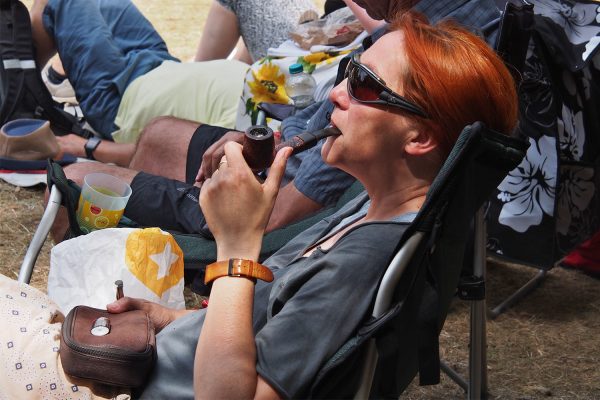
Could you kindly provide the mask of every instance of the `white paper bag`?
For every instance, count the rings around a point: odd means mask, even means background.
[[[58,304],[65,315],[75,306],[82,305],[105,309],[107,304],[115,300],[116,292],[115,280],[122,280],[126,296],[146,299],[172,308],[183,309],[185,305],[183,293],[184,283],[184,267],[183,252],[170,234],[162,231],[158,228],[137,229],[129,228],[110,228],[97,231],[59,243],[52,249],[48,285],[48,296]]]

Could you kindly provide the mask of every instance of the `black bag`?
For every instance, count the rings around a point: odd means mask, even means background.
[[[9,121],[21,118],[31,118],[49,120],[54,133],[58,135],[73,133],[86,138],[92,136],[92,132],[84,128],[76,117],[64,111],[52,98],[41,78],[40,71],[35,61],[35,51],[33,45],[29,12],[24,4],[18,0],[0,0],[0,126]]]

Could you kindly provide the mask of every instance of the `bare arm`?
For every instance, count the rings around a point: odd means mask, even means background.
[[[101,140],[101,142],[93,153],[94,158],[99,161],[106,163],[113,163],[119,166],[128,167],[131,159],[135,151],[135,144],[131,143],[116,143],[106,140]],[[55,137],[61,149],[61,153],[68,153],[78,157],[86,157],[85,149],[84,147],[87,139],[73,134],[62,136]]]
[[[205,61],[219,59],[225,59],[235,47],[240,36],[237,17],[234,13],[220,4],[215,0],[213,0],[207,17],[205,26],[195,54],[194,61]]]
[[[267,232],[283,227],[293,222],[304,218],[321,209],[322,205],[314,201],[299,191],[292,181],[279,190],[273,211],[266,229]],[[220,161],[224,153],[224,147],[227,142],[232,141],[239,143],[243,143],[244,133],[236,131],[230,131],[206,150],[202,158],[202,162],[195,181],[200,184],[207,178],[211,176],[218,167]]]
[[[252,315],[254,292],[254,283],[250,279],[235,277],[221,277],[214,281],[210,301],[196,351],[194,370],[194,390],[197,398],[207,399],[222,398],[251,398],[257,396],[265,398],[278,398],[277,393],[258,376],[256,369],[256,349],[252,325]],[[228,160],[201,186],[200,203],[217,244],[217,260],[226,260],[232,258],[258,260],[264,230],[274,203],[290,149],[280,150],[265,182],[261,184],[244,161],[239,144],[227,143],[224,150]],[[253,205],[252,212],[248,212],[248,203]]]
[[[285,186],[281,188],[275,202],[275,205],[267,226],[266,231],[267,232],[283,227],[291,223],[302,219],[320,210],[322,205],[309,198],[299,191],[294,184],[293,180]]]

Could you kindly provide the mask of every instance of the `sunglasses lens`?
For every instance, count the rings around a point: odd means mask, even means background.
[[[427,118],[427,115],[416,105],[387,87],[384,82],[365,66],[361,64],[356,56],[347,64],[345,75],[347,79],[347,88],[351,97],[360,102],[364,102],[376,104],[383,104],[390,105]]]
[[[351,64],[349,70],[348,76],[351,93],[357,100],[368,101],[374,101],[379,99],[379,95],[382,90],[379,83],[375,80],[365,71],[364,71],[355,64]]]

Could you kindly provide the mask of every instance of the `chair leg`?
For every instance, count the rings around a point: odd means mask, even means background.
[[[469,386],[467,395],[469,399],[483,399],[487,398],[487,377],[486,326],[485,317],[486,309],[485,300],[473,301],[471,307],[471,333],[469,363]]]
[[[469,377],[469,386],[467,395],[468,399],[483,399],[487,398],[487,354],[486,331],[486,306],[485,295],[479,300],[473,300],[471,304],[470,331]],[[486,229],[483,209],[479,209],[475,216],[474,261],[474,268],[473,273],[476,278],[480,278],[485,285],[486,274]]]
[[[469,374],[468,382],[443,362],[440,369],[445,373],[466,392],[468,399],[487,399],[487,358],[486,325],[485,276],[486,272],[486,229],[483,209],[479,209],[475,216],[474,253],[474,261],[473,276],[468,285],[459,285],[459,298],[471,301],[470,318]]]
[[[369,398],[370,393],[375,371],[378,359],[378,355],[376,345],[374,339],[369,339],[366,352],[365,359],[361,374],[359,388],[356,394],[355,393],[354,399],[365,399]]]
[[[453,369],[446,364],[445,362],[441,361],[440,364],[440,369],[451,379],[467,393],[469,384],[462,376]]]
[[[470,319],[469,369],[469,381],[465,380],[462,376],[445,363],[441,362],[441,370],[458,385],[464,390],[467,395],[467,399],[471,400],[487,398],[487,363],[486,320],[486,304],[485,299],[481,300],[471,300]]]
[[[54,184],[51,190],[47,206],[38,227],[35,232],[31,242],[28,248],[19,272],[18,281],[24,283],[29,283],[30,281],[34,266],[40,251],[54,221],[61,204],[62,194]]]
[[[509,308],[528,295],[534,291],[545,279],[547,275],[547,270],[540,269],[536,275],[529,281],[510,296],[506,299],[500,304],[491,310],[489,313],[491,319],[494,319]]]

